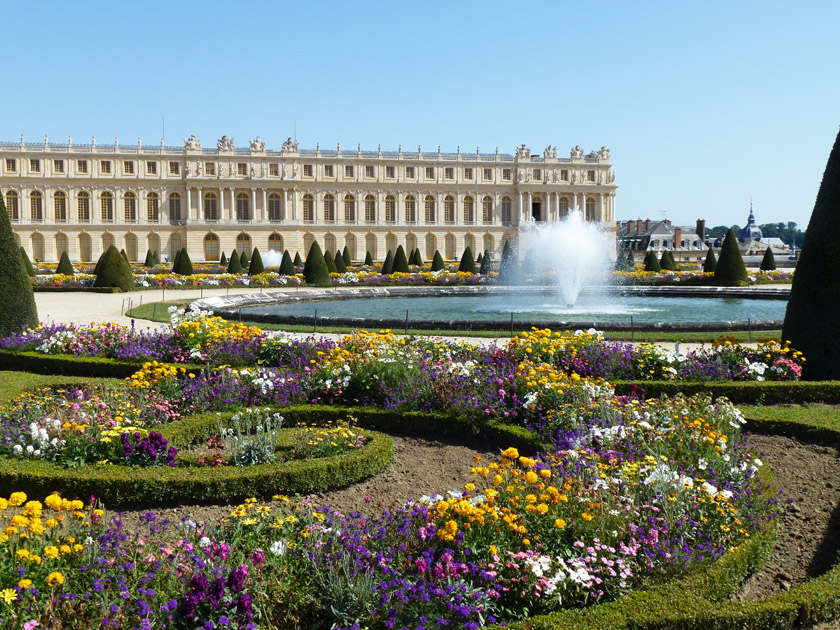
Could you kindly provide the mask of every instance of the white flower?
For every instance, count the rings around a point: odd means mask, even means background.
[[[206,536],[202,536],[204,537],[201,537],[198,543],[201,548],[205,548],[211,545],[211,540]]]
[[[281,556],[285,554],[287,547],[285,541],[274,541],[269,548],[269,550],[273,555],[277,556]]]

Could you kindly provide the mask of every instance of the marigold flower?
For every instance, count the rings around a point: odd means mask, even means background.
[[[47,585],[53,586],[60,585],[64,583],[65,579],[61,572],[53,572],[48,575],[47,580]]]
[[[24,578],[20,580],[19,579],[18,586],[19,588],[24,589],[30,588],[32,584],[32,580]]]
[[[511,447],[502,451],[501,452],[501,456],[506,459],[515,460],[519,458],[519,452],[515,447]]]
[[[27,499],[27,495],[23,492],[16,492],[12,493],[9,499],[9,504],[13,507],[17,507],[24,504]]]

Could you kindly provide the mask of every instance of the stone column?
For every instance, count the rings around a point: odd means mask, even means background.
[[[256,221],[257,219],[256,196],[256,188],[252,186],[251,191],[251,202],[252,210],[250,214],[251,220]]]
[[[186,217],[191,218],[192,216],[191,193],[191,189],[188,185],[186,188]],[[199,218],[199,212],[197,210],[195,218],[197,221]],[[201,204],[201,198],[199,195],[199,208]]]
[[[264,223],[268,218],[267,195],[267,191],[264,186],[262,189],[262,208],[261,219]]]

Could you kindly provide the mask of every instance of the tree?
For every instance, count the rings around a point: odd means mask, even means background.
[[[782,339],[790,341],[794,348],[803,353],[806,359],[802,377],[813,380],[840,379],[840,281],[840,258],[837,254],[837,236],[840,231],[840,132],[838,134],[827,163],[806,232],[793,281],[782,331]]]
[[[634,254],[632,250],[628,249],[627,251],[626,266],[628,271],[635,271],[635,259]]]
[[[261,255],[257,247],[256,246],[253,250],[248,270],[248,276],[254,276],[264,272],[265,268],[262,260]]]
[[[407,259],[402,245],[399,245],[394,256],[393,272],[405,273],[409,273],[409,268]]]
[[[183,247],[177,258],[176,264],[173,268],[173,273],[185,276],[193,275],[194,271],[192,263],[186,247]]]
[[[144,261],[143,266],[149,268],[154,267],[154,256],[151,250],[147,248],[147,252]]]
[[[242,267],[242,269],[246,269],[249,265],[249,261],[248,256],[245,250],[243,250],[240,255],[240,263]]]
[[[296,252],[293,263],[296,268],[300,267],[304,264],[299,252]]]
[[[380,273],[384,275],[389,275],[393,273],[394,256],[391,250],[389,249],[382,265]]]
[[[21,246],[19,249],[19,256],[24,266],[25,271],[29,277],[35,277],[35,273],[34,268],[27,254],[25,249]]]
[[[289,276],[295,275],[296,272],[294,264],[288,250],[285,250],[282,258],[281,263],[279,270],[280,275],[284,275]]]
[[[364,266],[372,267],[373,265],[373,259],[371,254],[369,250],[368,252],[367,250],[364,262]]]
[[[153,266],[158,267],[161,263],[159,253],[157,250],[154,250],[153,255]]]
[[[483,253],[481,252],[480,251],[475,260],[475,263],[480,266],[483,259]]]
[[[124,260],[130,264],[130,261],[124,249],[121,249],[119,253],[124,259]]]
[[[419,267],[423,267],[424,264],[419,247],[415,248],[414,255],[414,264]]]
[[[509,241],[505,241],[500,262],[498,281],[501,284],[512,284],[515,282],[517,270],[517,266],[513,251]]]
[[[307,255],[305,264],[303,269],[303,273],[307,284],[324,287],[331,286],[331,280],[324,256],[316,240],[313,242]]]
[[[705,273],[714,273],[716,269],[717,265],[717,259],[714,252],[713,248],[709,247],[705,261],[704,260],[703,271]]]
[[[771,271],[776,270],[775,258],[771,248],[767,247],[760,265],[760,271]]]
[[[0,267],[0,292],[2,296],[0,303],[0,336],[6,336],[26,328],[38,326],[38,318],[31,281],[24,264],[21,252],[16,243],[2,194],[0,194],[0,260],[5,261]]]
[[[336,251],[334,262],[336,269],[338,273],[346,273],[347,269],[343,256],[341,252]]]
[[[225,253],[223,252],[222,251],[221,256],[219,261],[219,265],[223,267],[227,267],[228,263],[228,261]]]
[[[181,255],[183,248],[177,251],[172,262],[172,273],[177,273],[176,269],[178,268],[178,261]],[[94,269],[94,274],[96,274],[98,270]],[[97,269],[99,265],[97,262]],[[101,258],[100,261],[101,263]]]
[[[458,270],[460,272],[475,274],[477,271],[475,262],[472,251],[470,247],[466,247],[461,258]]]
[[[56,269],[55,273],[58,274],[68,275],[71,276],[75,274],[75,271],[73,266],[66,251],[63,251],[61,255],[60,260]]]
[[[337,273],[337,269],[334,257],[328,249],[324,254],[325,263],[329,272],[332,273]]]
[[[653,250],[649,250],[646,255],[644,261],[644,270],[651,272],[661,272],[661,266],[658,258]]]
[[[349,249],[346,244],[342,253],[343,261],[344,259],[345,268],[352,266],[352,260]]]
[[[479,271],[480,274],[485,275],[489,274],[492,269],[492,262],[489,250],[485,250],[482,259],[481,265]]]
[[[119,287],[123,292],[131,290],[134,286],[134,275],[129,264],[122,256],[115,246],[111,245],[102,256],[100,261],[99,270],[94,282],[94,287]]]
[[[719,286],[742,286],[748,284],[748,277],[745,265],[739,248],[737,239],[734,231],[730,228],[723,242],[715,272],[715,283]]]
[[[440,252],[436,250],[432,260],[431,267],[431,272],[441,271],[445,269],[445,265]]]
[[[233,250],[226,270],[228,274],[238,274],[242,273],[243,269],[241,262],[241,257]]]
[[[672,252],[669,250],[664,250],[661,256],[659,263],[662,270],[672,271],[676,271],[676,265],[673,256]]]

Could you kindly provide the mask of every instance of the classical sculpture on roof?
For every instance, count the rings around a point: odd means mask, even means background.
[[[583,156],[583,151],[579,145],[576,146],[570,150],[570,157],[573,158],[582,158]]]
[[[298,152],[298,145],[297,141],[293,141],[290,136],[282,145],[282,152]]]
[[[550,145],[544,150],[543,154],[543,158],[556,158],[557,156],[557,151],[556,146],[552,146]]]
[[[266,143],[260,140],[258,135],[255,139],[250,140],[250,151],[265,151]]]
[[[602,146],[598,155],[600,158],[605,159],[609,159],[610,157],[610,152],[608,148],[604,146]]]
[[[233,151],[235,150],[233,137],[229,138],[224,134],[217,142],[217,149],[221,151]]]
[[[525,158],[530,157],[530,150],[524,143],[519,147],[517,147],[516,152],[516,158]]]
[[[184,148],[187,150],[201,150],[201,142],[197,139],[195,135],[191,135],[190,138],[184,140]]]

